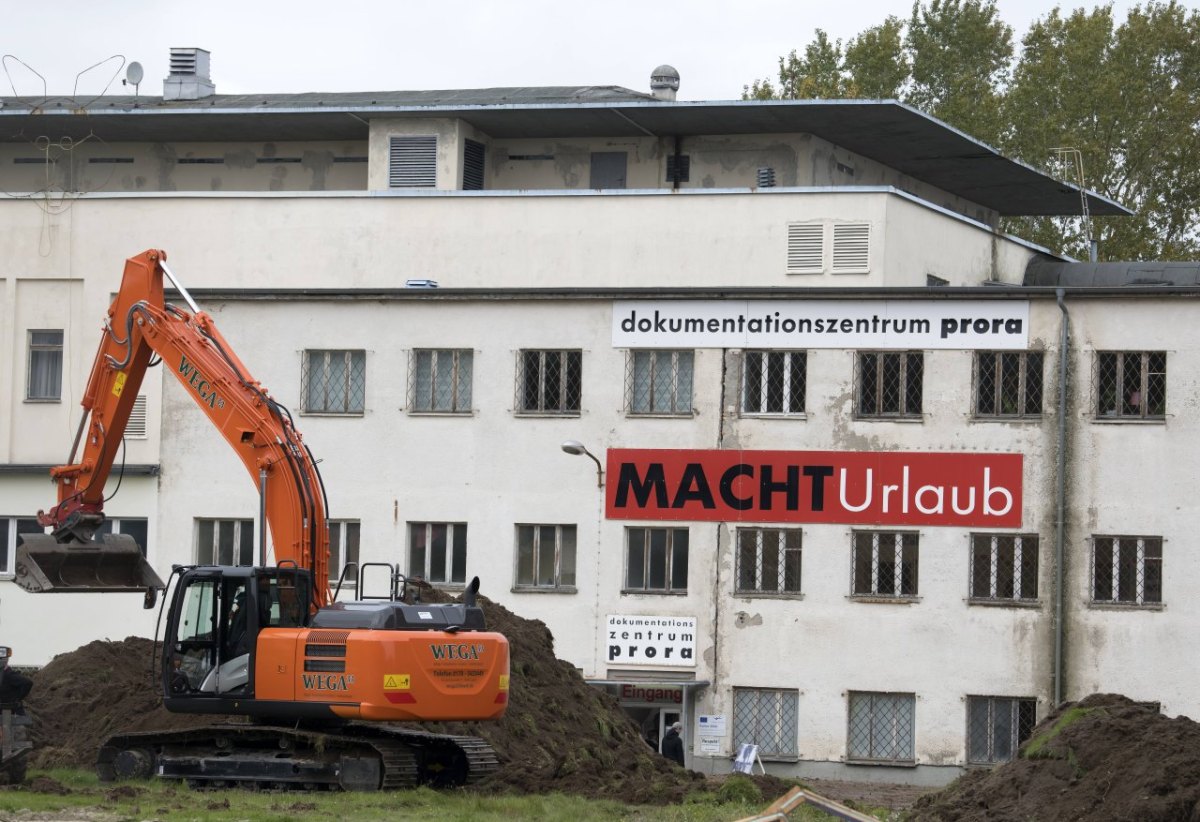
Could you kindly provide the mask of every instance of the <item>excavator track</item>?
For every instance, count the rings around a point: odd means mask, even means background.
[[[349,723],[332,731],[259,724],[218,724],[182,731],[124,733],[109,738],[98,752],[97,773],[102,781],[156,777],[183,780],[195,788],[255,787],[264,789],[341,790],[355,791],[396,790],[425,785],[451,787],[472,783],[500,767],[494,750],[479,737],[441,735],[386,725]]]

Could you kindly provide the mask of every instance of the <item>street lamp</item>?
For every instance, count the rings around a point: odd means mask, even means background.
[[[586,455],[596,464],[597,472],[597,479],[598,487],[603,487],[603,472],[601,464],[597,457],[590,452],[583,444],[575,440],[568,440],[563,442],[561,447],[564,452],[573,455]]]

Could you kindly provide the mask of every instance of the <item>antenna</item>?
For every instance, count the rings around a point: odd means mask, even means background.
[[[1084,173],[1082,153],[1079,149],[1070,147],[1057,147],[1050,149],[1064,166],[1071,164],[1077,180],[1081,199],[1081,212],[1083,233],[1088,246],[1089,261],[1095,263],[1097,259],[1097,245],[1093,237]]]
[[[138,62],[134,61],[129,64],[126,71],[126,78],[122,81],[123,85],[130,84],[134,85],[135,89],[134,93],[135,97],[138,95],[138,87],[144,76],[143,66]]]

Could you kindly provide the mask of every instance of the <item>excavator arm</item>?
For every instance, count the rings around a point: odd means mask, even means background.
[[[119,454],[126,425],[146,371],[156,355],[231,446],[259,488],[277,564],[292,563],[313,573],[315,608],[328,602],[328,564],[327,501],[315,460],[294,426],[290,413],[256,381],[223,338],[209,315],[200,310],[166,265],[165,251],[149,250],[126,261],[122,284],[108,311],[82,404],[84,413],[68,463],[50,470],[58,489],[58,504],[37,516],[40,524],[51,529],[51,534],[23,535],[16,551],[16,582],[30,592],[147,590],[147,603],[163,585],[131,538],[98,533],[104,522],[105,486]],[[164,301],[164,275],[187,301],[190,311]]]

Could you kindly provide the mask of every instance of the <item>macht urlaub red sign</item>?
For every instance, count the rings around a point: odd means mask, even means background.
[[[606,510],[608,519],[643,520],[739,521],[785,523],[829,523],[902,526],[1021,527],[1022,454],[981,453],[687,450],[669,449],[611,449],[607,455]]]

